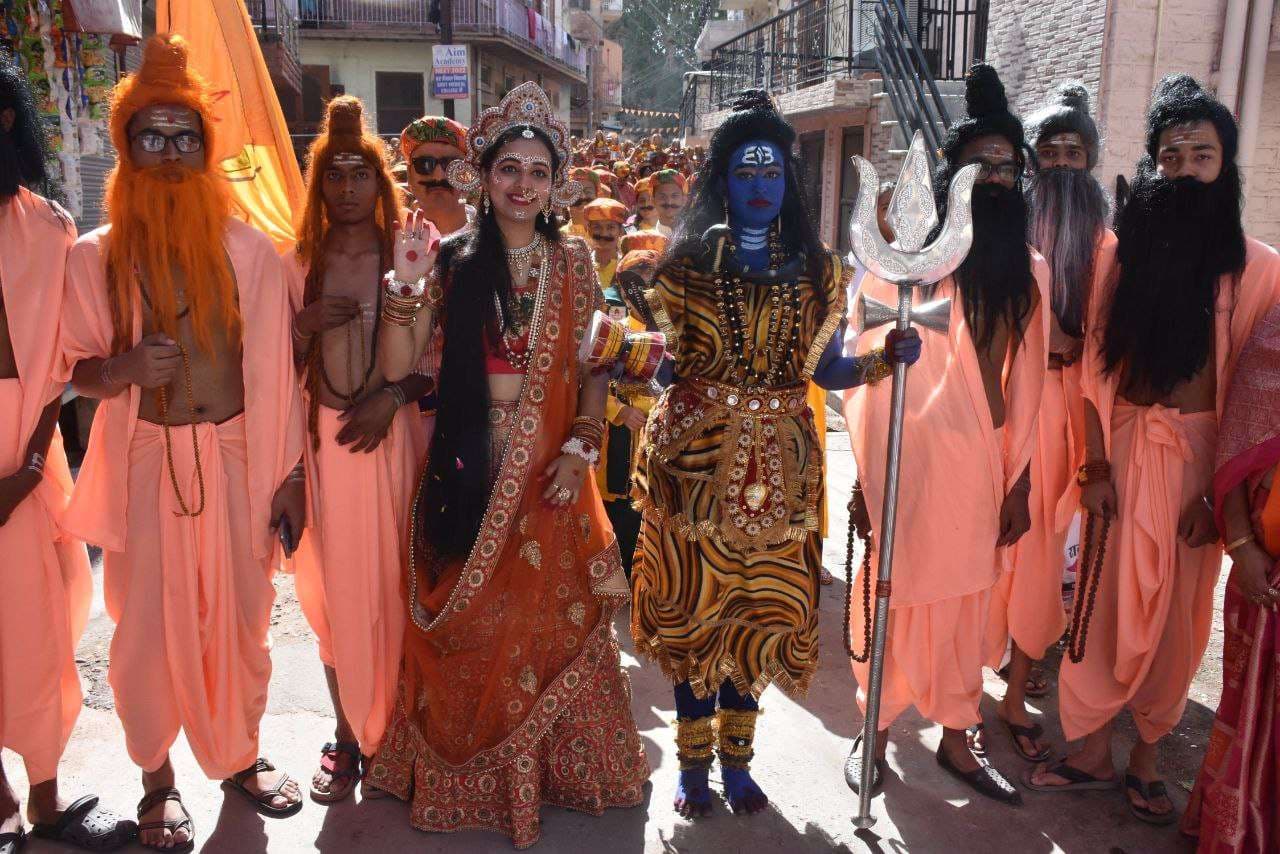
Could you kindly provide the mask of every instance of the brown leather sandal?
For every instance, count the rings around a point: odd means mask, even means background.
[[[167,830],[175,834],[181,830],[187,831],[190,837],[187,841],[167,848],[141,843],[146,848],[180,854],[191,851],[195,848],[194,823],[183,802],[180,793],[176,788],[169,787],[155,790],[144,795],[137,806],[137,814],[139,819],[138,834],[140,839],[143,832],[151,830]],[[176,801],[182,809],[183,818],[177,821],[167,820],[141,822],[142,816],[165,801]]]

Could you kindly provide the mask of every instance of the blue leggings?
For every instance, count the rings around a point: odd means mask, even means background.
[[[718,696],[713,694],[703,699],[696,698],[688,681],[676,685],[674,690],[677,716],[677,720],[688,720],[712,716],[715,712],[718,702],[719,708],[754,711],[759,709],[758,702],[749,695],[743,696],[736,689],[731,680],[727,679],[719,687]]]

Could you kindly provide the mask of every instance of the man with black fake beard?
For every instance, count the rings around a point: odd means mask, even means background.
[[[966,82],[968,117],[952,126],[942,146],[946,161],[936,180],[942,203],[950,180],[961,167],[976,163],[980,173],[972,195],[974,239],[970,253],[955,274],[914,299],[919,303],[950,299],[917,325],[925,343],[907,386],[895,563],[905,570],[895,575],[885,659],[878,758],[872,779],[878,784],[888,770],[883,757],[889,724],[910,706],[944,727],[936,761],[981,794],[1011,805],[1021,804],[1020,794],[1001,773],[971,752],[965,730],[981,728],[982,668],[993,656],[984,642],[994,586],[1012,563],[1012,546],[1028,529],[1028,470],[1046,364],[1048,268],[1026,242],[1027,209],[1019,184],[1025,163],[1023,125],[1009,111],[1003,87],[994,69],[981,63],[971,69]],[[865,501],[859,528],[881,518],[890,408],[890,383],[857,388],[848,399],[846,412]],[[864,276],[857,299],[895,305],[897,288],[870,274]],[[846,781],[856,789],[861,775],[860,738],[846,766]],[[853,607],[851,637],[864,638],[869,609]],[[878,346],[888,325],[862,332],[857,350]],[[868,665],[854,663],[855,676],[863,689],[868,683]]]
[[[1110,212],[1108,197],[1091,171],[1098,163],[1099,131],[1089,113],[1088,94],[1079,82],[1058,85],[1046,105],[1026,119],[1028,140],[1036,153],[1036,167],[1026,191],[1031,216],[1029,240],[1047,260],[1051,273],[1049,359],[1031,466],[1030,530],[1017,546],[1013,572],[1003,574],[993,597],[990,629],[994,643],[1006,637],[1012,641],[1011,658],[1006,673],[1008,688],[996,711],[1019,756],[1032,763],[1048,758],[1049,750],[1041,726],[1031,719],[1024,699],[1045,696],[1049,690],[1048,674],[1033,665],[1060,639],[1067,623],[1062,603],[1062,584],[1066,538],[1079,501],[1074,476],[1083,451],[1083,406],[1080,394],[1080,358],[1083,347],[1085,314],[1091,292],[1113,269],[1116,240],[1106,225]]]
[[[1077,593],[1086,605],[1072,613],[1072,660],[1063,662],[1059,693],[1062,727],[1067,740],[1083,739],[1082,746],[1057,765],[1038,767],[1026,782],[1043,791],[1116,787],[1112,750],[1112,719],[1127,707],[1139,733],[1124,774],[1125,795],[1132,814],[1144,822],[1167,825],[1176,815],[1157,767],[1159,743],[1181,719],[1191,681],[1207,645],[1212,621],[1214,590],[1224,550],[1236,560],[1253,559],[1259,546],[1245,524],[1243,532],[1227,526],[1228,542],[1219,542],[1222,519],[1235,517],[1231,503],[1246,500],[1234,493],[1215,511],[1211,492],[1218,421],[1237,358],[1254,326],[1280,296],[1280,255],[1242,233],[1236,125],[1229,111],[1187,75],[1172,75],[1157,84],[1147,118],[1147,153],[1139,162],[1130,197],[1116,218],[1118,271],[1091,301],[1082,377],[1086,428],[1085,462],[1078,476],[1093,537],[1084,536]],[[1104,558],[1092,557],[1105,542]]]

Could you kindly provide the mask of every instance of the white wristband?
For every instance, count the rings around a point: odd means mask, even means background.
[[[598,464],[600,456],[599,451],[587,445],[582,439],[576,437],[572,437],[565,441],[560,450],[564,454],[575,456],[586,461],[592,468]]]

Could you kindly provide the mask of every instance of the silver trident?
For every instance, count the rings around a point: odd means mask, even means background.
[[[912,288],[939,282],[961,265],[974,239],[969,199],[979,166],[966,166],[954,176],[949,189],[946,221],[937,239],[926,247],[925,242],[938,223],[923,135],[916,131],[889,206],[888,217],[897,237],[891,245],[882,238],[876,219],[878,176],[873,166],[861,157],[853,156],[859,175],[858,206],[849,226],[853,253],[870,273],[898,286],[898,310],[863,296],[858,308],[862,331],[892,321],[904,332],[914,322],[945,332],[949,323],[950,299],[942,299],[912,309]],[[900,362],[893,367],[885,489],[880,532],[876,603],[863,738],[858,814],[852,821],[858,829],[868,829],[876,822],[870,811],[883,671],[897,507],[907,365]]]

